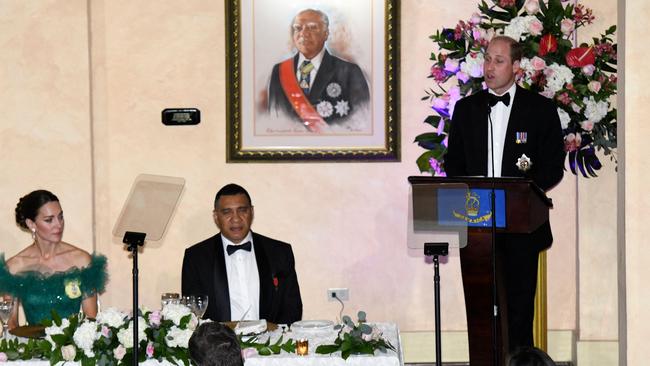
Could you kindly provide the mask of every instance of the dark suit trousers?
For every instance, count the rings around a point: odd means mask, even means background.
[[[534,307],[537,280],[538,258],[539,252],[535,245],[528,243],[522,243],[522,235],[512,234],[497,235],[497,252],[499,264],[503,269],[507,307],[509,351],[511,352],[521,347],[528,346],[533,347],[533,329]]]

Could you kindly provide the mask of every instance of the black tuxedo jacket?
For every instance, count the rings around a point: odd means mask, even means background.
[[[279,324],[290,324],[302,318],[302,304],[299,287],[295,270],[293,253],[290,245],[258,234],[253,233],[253,242],[260,281],[260,302],[259,306],[260,318]],[[215,321],[231,321],[229,291],[221,233],[190,247],[185,250],[182,271],[182,291],[183,295],[200,294],[205,294],[209,296],[208,307],[204,316]]]
[[[341,59],[332,55],[326,50],[309,94],[308,99],[315,109],[320,102],[328,101],[334,108],[339,101],[347,101],[350,108],[348,114],[342,116],[334,111],[331,116],[322,118],[329,124],[343,122],[356,111],[367,105],[369,101],[369,91],[367,82],[359,66]],[[269,111],[274,115],[283,114],[299,121],[299,117],[291,106],[281,86],[279,72],[280,64],[276,64],[273,69],[269,86]],[[338,84],[341,90],[339,95],[328,93],[328,85]],[[294,58],[294,75],[298,66],[299,53]]]
[[[541,188],[546,191],[559,183],[563,176],[565,154],[562,130],[555,103],[550,99],[517,86],[506,131],[503,155],[501,177],[526,177],[531,179]],[[445,171],[450,177],[469,176],[487,176],[487,165],[489,126],[488,90],[483,91],[459,100],[455,106],[448,142],[448,149],[444,162]],[[530,235],[523,235],[521,240],[530,241],[529,245],[535,245],[539,250],[549,247],[553,241],[550,226],[547,222]],[[531,169],[526,172],[521,171],[515,164],[524,153],[532,163]],[[526,143],[516,143],[516,132],[526,133]]]

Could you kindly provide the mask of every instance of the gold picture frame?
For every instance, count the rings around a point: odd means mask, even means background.
[[[293,0],[289,2],[278,2],[274,0],[226,0],[226,86],[227,162],[348,161],[400,161],[399,90],[399,0],[332,0],[325,3],[306,0]],[[351,92],[346,96],[346,83],[333,78],[323,84],[323,97],[310,103],[320,119],[322,128],[314,131],[304,117],[291,109],[278,112],[273,108],[276,99],[290,94],[285,87],[286,74],[279,89],[275,69],[284,61],[298,58],[298,51],[293,42],[292,28],[295,16],[307,9],[315,9],[324,14],[329,26],[325,52],[341,61],[336,75],[342,75],[342,64],[361,70],[367,84],[367,99],[357,103],[359,92]],[[317,84],[323,65],[312,83]]]

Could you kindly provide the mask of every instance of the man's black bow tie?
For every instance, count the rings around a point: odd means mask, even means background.
[[[505,94],[501,96],[497,96],[493,94],[489,93],[491,94],[488,94],[488,98],[489,106],[491,107],[495,106],[500,100],[505,106],[509,106],[510,102],[510,97],[509,93],[505,93]]]
[[[238,245],[227,245],[226,249],[228,254],[228,255],[232,255],[235,252],[240,249],[251,252],[251,243],[249,240],[248,242]]]

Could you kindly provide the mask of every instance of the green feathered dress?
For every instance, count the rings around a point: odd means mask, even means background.
[[[45,275],[35,271],[29,271],[12,274],[8,270],[4,255],[0,253],[0,293],[7,293],[20,299],[28,324],[38,324],[43,320],[51,318],[51,310],[55,310],[60,317],[67,317],[80,311],[81,303],[83,299],[96,293],[103,292],[108,278],[106,267],[107,261],[106,256],[93,254],[89,265],[83,268],[74,267],[66,271]]]

